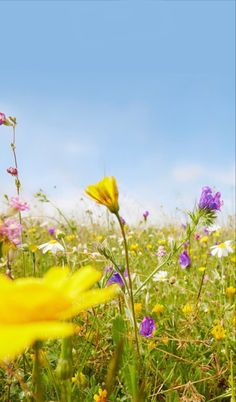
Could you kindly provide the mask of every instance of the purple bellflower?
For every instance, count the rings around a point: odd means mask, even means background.
[[[188,254],[187,250],[184,250],[179,256],[179,263],[182,269],[185,269],[190,266],[191,262],[190,258]]]
[[[118,272],[115,271],[114,273],[107,282],[107,285],[110,285],[115,283],[122,287],[124,286],[124,284],[123,280],[121,276]]]
[[[145,316],[140,325],[140,335],[147,337],[151,337],[153,333],[153,332],[156,328],[154,320],[151,317]]]

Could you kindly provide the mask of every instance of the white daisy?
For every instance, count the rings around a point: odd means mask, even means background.
[[[220,258],[228,256],[229,253],[233,253],[233,249],[231,246],[232,240],[228,240],[224,242],[214,246],[210,247],[211,251],[211,254],[214,256],[218,256],[216,257]]]
[[[167,280],[168,272],[166,271],[161,270],[157,272],[153,277],[153,281],[157,282],[160,281],[158,282],[163,282]]]
[[[56,240],[52,240],[48,242],[40,245],[40,246],[37,247],[42,250],[43,254],[44,254],[50,251],[52,254],[56,254],[59,251],[63,251],[65,250],[63,246],[57,241]]]

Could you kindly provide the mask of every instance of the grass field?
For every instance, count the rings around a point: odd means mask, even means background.
[[[234,306],[235,294],[235,249],[233,244],[234,230],[233,222],[229,221],[226,227],[215,225],[216,217],[220,214],[221,204],[219,197],[211,191],[203,190],[199,203],[188,216],[187,225],[176,224],[160,227],[153,226],[151,217],[146,210],[140,218],[140,223],[133,227],[129,226],[119,214],[118,189],[114,178],[108,177],[86,189],[87,194],[109,212],[108,224],[88,223],[84,225],[67,217],[59,210],[55,220],[48,221],[31,217],[27,204],[23,203],[18,196],[7,199],[1,215],[0,228],[1,260],[0,299],[1,303],[0,312],[0,389],[1,401],[61,401],[65,402],[106,401],[149,401],[186,402],[235,401],[235,326],[236,322]],[[11,171],[11,175],[15,177],[17,193],[20,197],[20,185],[18,173]],[[41,202],[51,202],[42,194],[37,194]]]

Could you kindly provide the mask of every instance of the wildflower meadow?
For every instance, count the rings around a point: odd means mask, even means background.
[[[11,402],[24,401],[49,402],[124,402],[128,401],[139,402],[149,401],[186,402],[236,401],[235,332],[236,320],[234,304],[236,292],[235,281],[235,268],[234,222],[229,218],[227,225],[219,225],[218,220],[224,207],[223,196],[219,189],[213,189],[210,182],[196,191],[196,202],[191,211],[186,211],[186,221],[158,226],[152,224],[152,215],[148,210],[144,210],[139,223],[130,226],[129,217],[120,215],[119,184],[114,176],[98,177],[95,184],[88,183],[83,194],[107,212],[107,222],[93,222],[88,220],[86,225],[65,214],[59,204],[45,226],[43,216],[39,218],[31,215],[31,204],[24,197],[21,180],[21,168],[18,164],[17,145],[17,119],[0,112],[0,130],[5,125],[9,131],[9,146],[12,153],[12,166],[6,166],[6,173],[12,186],[12,194],[2,194],[0,228],[0,400]],[[51,203],[50,199],[40,190],[35,196],[38,203]]]

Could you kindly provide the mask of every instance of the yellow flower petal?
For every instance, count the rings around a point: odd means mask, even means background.
[[[59,320],[70,318],[87,308],[111,300],[116,294],[119,288],[117,285],[102,289],[87,290],[100,278],[101,274],[91,267],[83,268],[71,275],[68,268],[59,268],[55,267],[47,272],[44,278],[25,278],[17,279],[13,281],[0,274],[0,359],[6,357],[11,358],[22,351],[29,345],[36,340],[69,336],[73,331],[73,327],[68,324],[57,322]]]
[[[96,289],[85,292],[80,294],[72,306],[66,311],[66,310],[61,313],[58,314],[58,318],[61,319],[67,319],[76,315],[82,311],[96,305],[105,303],[109,301],[113,298],[118,294],[120,293],[120,289],[118,285],[112,285],[108,287],[103,289]]]
[[[18,354],[22,353],[28,346],[32,345],[35,341],[40,340],[51,339],[55,339],[63,337],[67,337],[73,334],[74,330],[73,325],[68,323],[52,322],[42,322],[38,323],[31,323],[23,325],[0,325],[0,360],[8,359],[12,359]]]
[[[105,206],[113,213],[117,213],[119,210],[118,198],[119,194],[115,178],[112,176],[108,177],[104,177],[101,181],[93,185],[90,185],[86,188],[85,192],[98,203]]]

